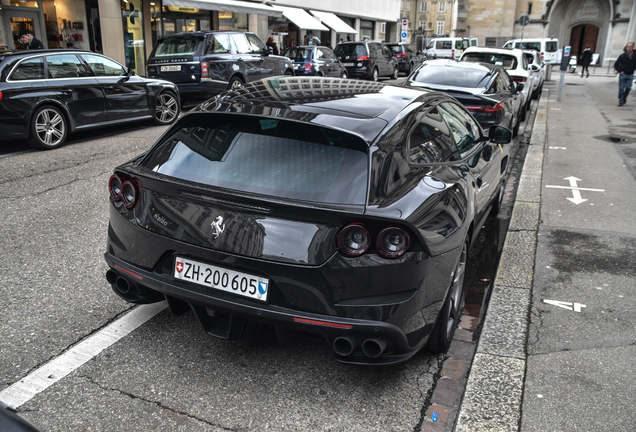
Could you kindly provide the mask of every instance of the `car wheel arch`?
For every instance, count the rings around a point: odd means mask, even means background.
[[[52,99],[48,99],[37,102],[35,105],[33,105],[31,110],[28,114],[28,126],[32,123],[34,114],[41,108],[45,106],[52,106],[60,110],[64,116],[67,123],[68,129],[68,133],[72,133],[76,128],[77,125],[75,120],[69,112],[66,106],[62,102]],[[29,127],[27,131],[27,138],[31,137],[31,128]]]

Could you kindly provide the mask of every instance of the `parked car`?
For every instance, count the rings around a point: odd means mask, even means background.
[[[449,38],[437,38],[430,41],[426,48],[426,54],[428,59],[446,58],[459,59],[464,51],[466,49],[471,46],[471,42],[476,41],[476,38],[471,39],[459,37],[453,37]]]
[[[175,121],[180,114],[179,93],[177,86],[170,82],[137,76],[134,71],[105,56],[88,51],[74,50],[47,50],[8,52],[0,55],[0,139],[26,139],[33,148],[48,150],[62,146],[69,133],[89,128],[111,126],[121,123],[149,119],[153,119],[157,124],[166,125]]]
[[[540,59],[540,52],[533,50],[523,50],[529,64],[534,77],[533,84],[533,90],[531,96],[532,99],[538,99],[541,93],[545,77],[545,70],[544,63]]]
[[[537,50],[540,54],[540,60],[546,64],[560,64],[561,60],[559,49],[559,40],[553,37],[551,38],[529,38],[509,40],[504,44],[503,48],[518,48],[526,50]]]
[[[299,46],[286,49],[284,55],[292,60],[295,73],[296,76],[327,76],[347,78],[347,70],[330,48],[322,46]]]
[[[470,47],[464,51],[460,61],[480,62],[494,64],[504,68],[515,82],[523,84],[522,93],[526,111],[530,111],[531,96],[534,86],[534,76],[529,65],[526,57],[521,49],[496,48],[478,47]],[[525,112],[521,120],[525,120]]]
[[[521,117],[525,108],[522,97],[517,86],[502,67],[484,63],[458,62],[454,60],[428,60],[408,77],[402,85],[446,92],[463,104],[485,130],[494,125],[500,125],[513,130],[513,136],[517,135],[519,129]]]
[[[179,87],[182,99],[185,103],[203,101],[227,89],[239,87],[249,82],[275,76],[294,75],[291,59],[281,56],[271,55],[266,45],[253,33],[237,31],[196,31],[169,35],[159,39],[155,45],[147,62],[148,76],[164,79],[175,83]]]
[[[398,61],[389,48],[385,46],[382,42],[372,41],[360,41],[356,42],[343,42],[338,44],[334,50],[339,59],[347,69],[349,78],[355,78],[370,79],[376,82],[379,77],[390,77],[396,80],[399,76],[399,66]]]
[[[322,337],[331,344],[334,357],[343,363],[384,365],[404,362],[427,344],[434,351],[448,348],[461,312],[464,275],[469,249],[491,209],[501,200],[512,132],[494,125],[487,136],[465,107],[443,93],[383,84],[322,77],[285,77],[246,84],[240,91],[228,91],[187,113],[147,152],[115,168],[109,182],[110,220],[105,258],[109,268],[106,277],[116,294],[131,303],[147,303],[166,299],[173,313],[194,311],[207,333],[227,340],[275,334],[283,341],[290,333],[304,332]]]
[[[406,72],[408,74],[423,62],[423,58],[422,53],[415,48],[413,44],[407,43],[398,42],[394,43],[387,43],[386,46],[391,50],[398,60],[400,71]]]

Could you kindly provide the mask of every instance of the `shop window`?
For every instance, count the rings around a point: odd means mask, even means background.
[[[31,8],[39,8],[39,2],[37,1],[32,1],[26,0],[28,1],[20,0],[2,0],[1,2],[2,6],[26,7]]]
[[[142,0],[122,0],[121,4],[123,19],[126,66],[134,70],[139,75],[145,75],[145,44],[143,32],[143,21]]]
[[[237,13],[233,12],[220,11],[218,12],[219,24],[219,30],[235,30],[248,31],[248,14]]]
[[[71,0],[42,0],[42,7],[45,19],[46,37],[47,43],[49,48],[66,48],[91,49],[87,29],[87,24],[86,11],[84,3]]]

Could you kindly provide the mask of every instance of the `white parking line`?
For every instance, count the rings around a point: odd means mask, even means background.
[[[69,374],[130,333],[163,310],[168,306],[165,302],[137,307],[130,312],[101,330],[20,380],[0,392],[0,400],[10,406],[17,408],[64,377]]]

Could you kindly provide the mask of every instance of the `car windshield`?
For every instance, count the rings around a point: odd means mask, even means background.
[[[299,61],[306,60],[311,58],[312,49],[300,48],[291,48],[286,50],[284,55],[289,58],[293,60]]]
[[[344,44],[336,46],[335,54],[340,57],[353,56],[358,57],[367,55],[364,45],[360,44]]]
[[[493,75],[491,70],[482,68],[476,69],[461,67],[455,64],[455,67],[444,65],[437,66],[427,65],[418,69],[410,81],[421,83],[439,85],[445,85],[454,87],[477,88],[484,88],[488,82],[488,78]]]
[[[490,53],[470,52],[472,53],[467,53],[462,57],[462,61],[477,62],[482,62],[496,65],[501,66],[506,70],[512,70],[516,69],[518,64],[517,60],[515,56],[497,53]]]
[[[155,57],[161,57],[179,55],[193,55],[195,52],[202,38],[195,36],[190,37],[168,38],[159,41],[155,51]]]
[[[539,42],[518,42],[515,44],[515,48],[529,49],[533,49],[537,51],[541,51],[541,43]]]
[[[203,115],[190,115],[181,126],[168,135],[149,152],[143,163],[146,168],[157,173],[202,184],[244,192],[298,200],[326,203],[364,205],[366,200],[367,168],[367,145],[361,138],[344,132],[302,123],[246,116],[218,115]]]

